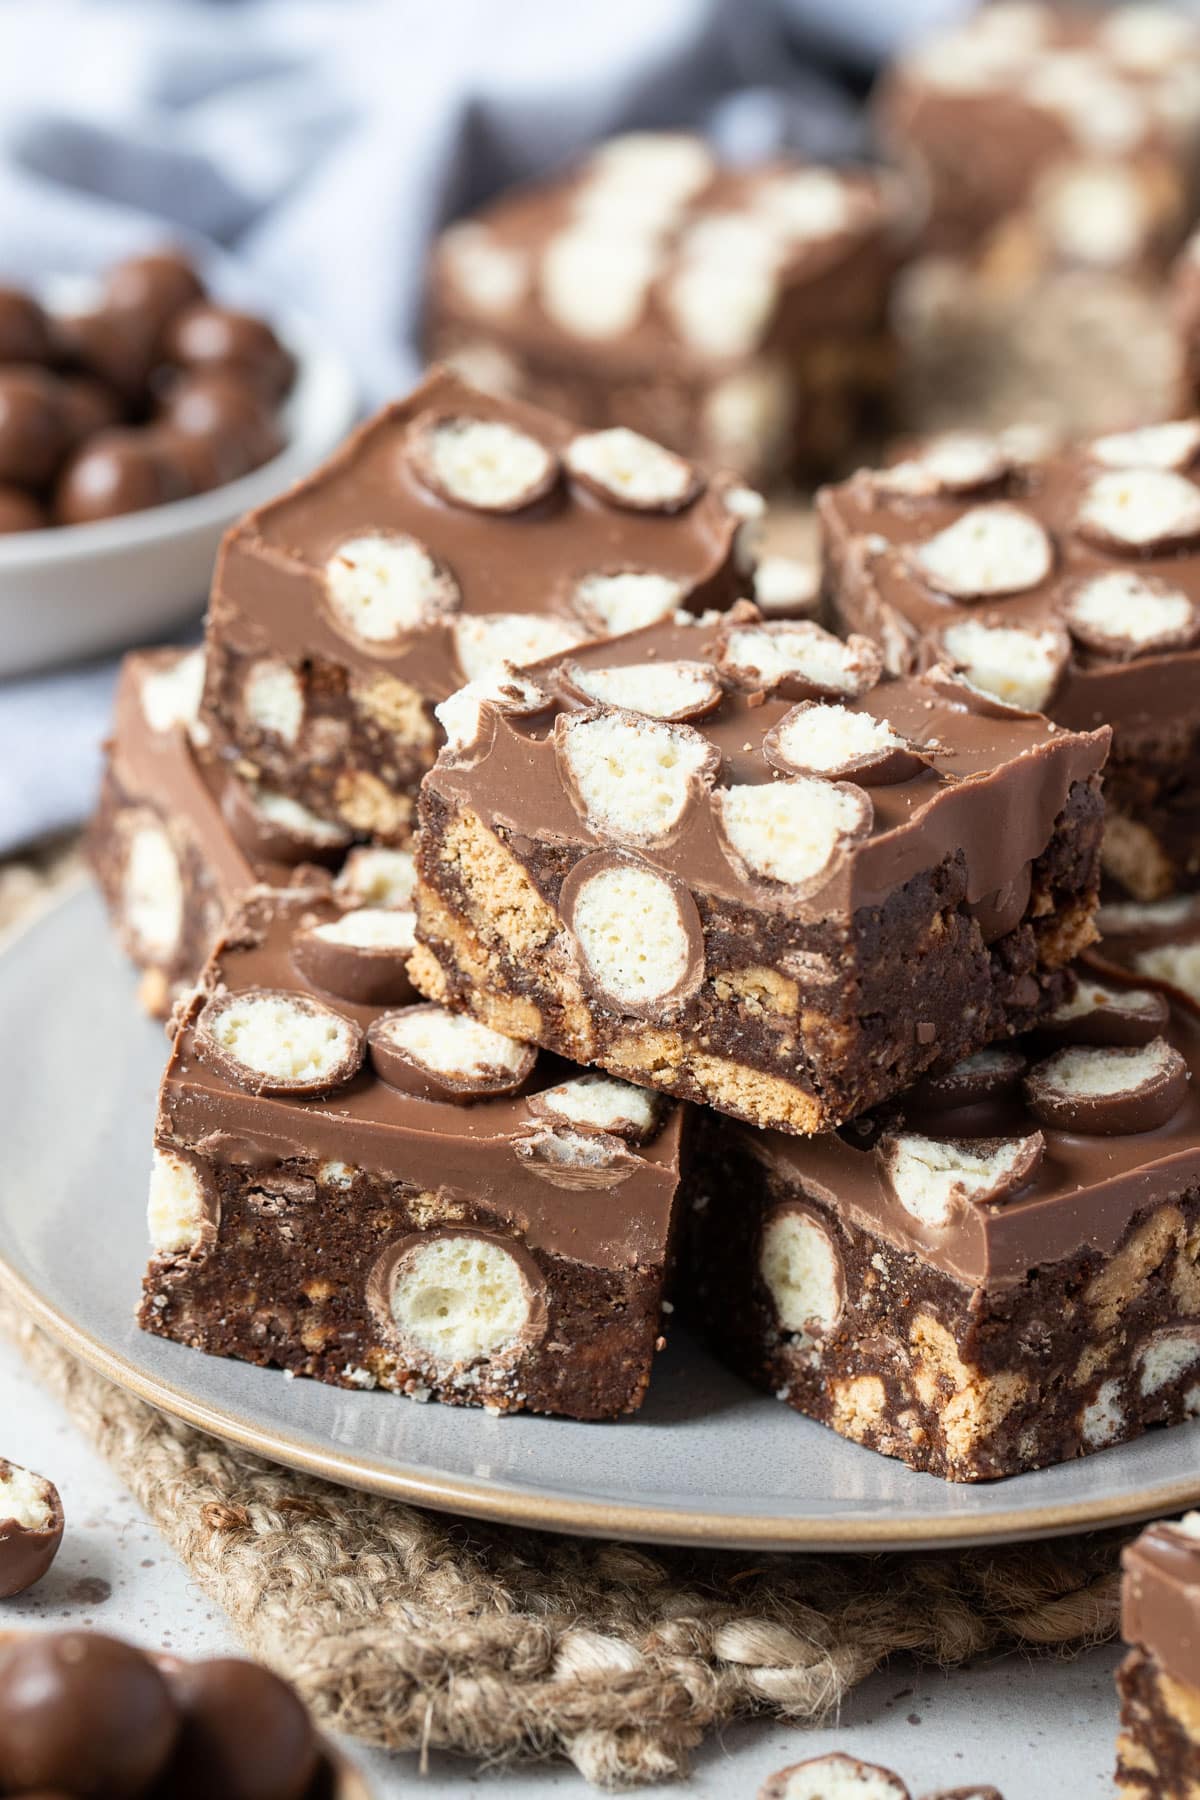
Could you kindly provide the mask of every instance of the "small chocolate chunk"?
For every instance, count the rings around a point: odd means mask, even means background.
[[[1055,1129],[1089,1135],[1124,1135],[1150,1131],[1170,1120],[1188,1093],[1189,1067],[1183,1056],[1160,1036],[1147,1043],[1130,1046],[1071,1045],[1032,1067],[1025,1081],[1026,1101],[1040,1122]]]
[[[138,1800],[162,1774],[180,1730],[178,1710],[161,1673],[141,1651],[103,1634],[66,1630],[17,1638],[0,1647],[0,1792],[25,1795],[36,1789],[61,1789],[82,1800]]]
[[[0,536],[44,528],[49,522],[46,512],[34,497],[19,487],[0,484]]]
[[[382,1015],[371,1024],[368,1033],[371,1060],[377,1074],[391,1086],[425,1099],[463,1104],[495,1095],[518,1092],[528,1080],[536,1063],[537,1047],[507,1037],[468,1016],[450,1013],[440,1006],[429,1003]]]
[[[122,428],[99,433],[79,450],[63,470],[55,494],[55,511],[59,522],[67,525],[97,522],[184,498],[187,490],[181,468],[172,465],[154,434],[147,430]]]
[[[244,312],[202,300],[184,309],[170,322],[163,339],[164,352],[170,360],[192,369],[221,370],[249,380],[272,402],[280,400],[290,388],[295,372],[295,362],[267,322]]]
[[[182,252],[168,249],[126,259],[109,270],[102,291],[103,304],[109,309],[136,314],[144,321],[154,337],[158,338],[170,320],[187,307],[206,298],[203,283],[190,261]]]
[[[184,1664],[168,1673],[168,1685],[183,1718],[166,1782],[173,1800],[292,1800],[304,1800],[318,1768],[319,1744],[308,1713],[293,1689],[276,1675],[255,1663],[231,1658]]]
[[[53,476],[68,446],[67,424],[57,381],[45,370],[32,366],[0,367],[0,481],[28,487],[39,487]]]
[[[1078,979],[1075,993],[1046,1017],[1039,1027],[1041,1036],[1049,1042],[1062,1045],[1125,1046],[1145,1045],[1165,1031],[1169,1017],[1169,1007],[1164,995],[1145,989],[1110,987],[1085,974]]]
[[[24,1592],[45,1576],[58,1551],[65,1526],[61,1498],[52,1483],[26,1469],[0,1458],[0,1599]]]
[[[202,1060],[238,1085],[255,1094],[303,1096],[329,1092],[350,1081],[362,1065],[366,1045],[361,1027],[354,1021],[306,995],[271,989],[253,989],[238,994],[218,993],[209,999],[195,1023],[196,1050]]]
[[[0,286],[0,364],[44,364],[52,359],[52,335],[45,312],[33,297],[16,288]]]
[[[410,911],[364,907],[347,912],[342,918],[310,926],[296,933],[291,956],[294,966],[307,981],[329,993],[361,1005],[401,1006],[417,998],[407,972],[407,962],[415,947],[415,914]]]

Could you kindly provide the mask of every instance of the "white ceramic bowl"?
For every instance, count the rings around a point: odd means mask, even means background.
[[[275,495],[309,471],[343,439],[356,413],[356,392],[347,366],[320,343],[314,327],[292,316],[275,326],[297,360],[297,379],[281,415],[287,444],[279,455],[241,479],[201,495],[101,522],[0,536],[0,677],[19,674],[163,636],[199,614],[206,598],[217,548],[226,529],[246,511]]]

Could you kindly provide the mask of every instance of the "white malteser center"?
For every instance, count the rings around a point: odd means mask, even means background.
[[[547,316],[565,331],[583,339],[601,340],[616,337],[634,328],[642,313],[649,287],[658,269],[660,252],[652,239],[630,235],[622,236],[596,225],[583,224],[556,235],[544,249],[539,272],[539,296]]]
[[[844,844],[870,827],[871,805],[863,793],[838,787],[822,780],[797,777],[760,785],[739,785],[714,794],[729,846],[753,874],[797,888],[820,876]]]
[[[856,646],[841,641],[815,623],[803,620],[784,625],[736,627],[726,632],[721,661],[748,680],[759,681],[764,688],[774,687],[794,676],[818,689],[847,698],[857,697],[874,685],[879,670],[873,659],[864,656]]]
[[[175,725],[192,726],[197,719],[205,676],[204,650],[198,649],[180,657],[171,666],[147,673],[141,681],[140,696],[142,711],[152,731],[159,733],[165,732]]]
[[[1104,1046],[1077,1046],[1059,1051],[1038,1065],[1032,1073],[1038,1084],[1049,1091],[1074,1098],[1102,1098],[1134,1092],[1168,1073],[1174,1061],[1170,1048],[1162,1038],[1156,1038],[1144,1046],[1126,1047]]]
[[[6,1471],[0,1469],[0,1525],[11,1522],[21,1529],[38,1532],[48,1530],[54,1522],[54,1509],[47,1497],[46,1483],[30,1471],[10,1463]]]
[[[833,236],[846,228],[854,216],[854,197],[850,188],[838,175],[822,169],[809,169],[766,179],[757,187],[752,203],[757,211],[790,239],[800,242]]]
[[[710,356],[742,356],[756,348],[763,338],[779,294],[779,279],[774,265],[760,260],[717,260],[707,257],[687,257],[670,280],[665,297],[676,327],[686,343]]]
[[[247,673],[243,686],[243,702],[248,719],[259,729],[273,733],[288,745],[295,745],[304,720],[304,696],[298,676],[286,663],[274,658],[263,658],[254,662]]]
[[[868,713],[851,712],[834,703],[815,703],[791,713],[780,723],[775,738],[776,758],[799,771],[832,774],[904,747],[904,742],[887,723]]]
[[[357,536],[341,543],[325,565],[325,583],[335,620],[355,636],[369,643],[385,643],[459,610],[462,598],[456,583],[417,540],[407,536],[378,534]]]
[[[485,704],[492,703],[504,711],[522,715],[537,711],[548,703],[546,694],[535,682],[519,674],[507,664],[502,664],[488,676],[468,683],[434,708],[435,716],[445,734],[448,749],[461,752],[473,746],[480,737]]]
[[[810,1214],[787,1209],[775,1215],[764,1228],[760,1254],[760,1273],[774,1304],[779,1323],[785,1331],[808,1334],[828,1331],[836,1322],[842,1309],[844,1287],[841,1260],[828,1230]]]
[[[325,1007],[301,1007],[282,995],[252,993],[236,997],[209,1019],[207,1028],[216,1044],[245,1067],[272,1080],[305,1083],[319,1079],[350,1057],[355,1040],[349,1022]]]
[[[438,1075],[483,1081],[498,1071],[508,1075],[518,1075],[528,1055],[526,1044],[507,1037],[472,1018],[435,1007],[420,1007],[392,1015],[386,1025],[387,1042]]]
[[[539,1096],[540,1105],[547,1111],[574,1124],[604,1131],[630,1130],[640,1137],[648,1134],[656,1121],[657,1104],[653,1094],[607,1075],[585,1075],[542,1091]]]
[[[642,1006],[664,998],[680,985],[688,971],[691,944],[670,882],[651,870],[629,865],[600,870],[580,886],[570,926],[596,983],[621,1005]]]
[[[481,510],[508,510],[542,488],[552,472],[553,460],[549,451],[532,437],[501,421],[458,417],[436,423],[426,432],[425,447],[435,479],[448,496]]]
[[[1142,549],[1200,536],[1200,489],[1180,474],[1160,469],[1137,468],[1108,471],[1097,478],[1087,489],[1079,513],[1080,524],[1121,545]]]
[[[1021,1138],[989,1142],[985,1148],[975,1148],[968,1142],[937,1140],[913,1132],[896,1137],[890,1171],[892,1184],[898,1201],[921,1223],[933,1229],[947,1224],[957,1203],[994,1194],[1028,1156],[1028,1141]]]
[[[566,619],[548,615],[509,613],[493,613],[460,617],[454,623],[455,650],[458,662],[468,682],[483,681],[508,674],[510,670],[562,652],[580,643],[588,635],[582,625]]]
[[[1053,548],[1048,534],[1037,520],[1011,505],[999,504],[977,506],[911,553],[917,571],[934,588],[955,598],[971,599],[1015,593],[1035,587],[1049,575],[1053,561]]]
[[[684,584],[655,572],[625,571],[612,574],[586,575],[573,590],[572,605],[589,625],[607,635],[616,635],[645,627],[670,618],[684,599]]]
[[[789,1772],[785,1784],[779,1789],[778,1800],[909,1800],[908,1790],[898,1779],[887,1771],[838,1754],[814,1760]]]
[[[348,835],[344,827],[323,819],[292,797],[271,790],[259,789],[254,794],[254,806],[262,818],[299,839],[304,839],[319,847],[334,847],[344,843]]]
[[[761,611],[768,616],[789,610],[799,610],[815,606],[819,585],[819,575],[814,565],[788,555],[772,554],[761,558],[753,575],[755,600]]]
[[[1085,643],[1144,649],[1162,641],[1174,641],[1189,634],[1197,624],[1196,606],[1185,593],[1139,575],[1117,570],[1098,575],[1083,582],[1067,600],[1063,608],[1070,629]]]
[[[1155,947],[1137,954],[1133,962],[1139,973],[1169,983],[1200,1003],[1200,943],[1182,943]]]
[[[576,436],[564,455],[569,471],[588,480],[616,500],[635,507],[652,508],[680,503],[694,482],[691,469],[685,461],[643,435],[622,426]]]
[[[660,719],[677,719],[703,712],[718,703],[721,691],[708,665],[683,660],[659,663],[649,662],[606,668],[592,668],[574,665],[570,672],[573,685],[598,703]]]
[[[501,1245],[464,1234],[433,1239],[410,1250],[397,1265],[391,1296],[391,1312],[397,1326],[407,1340],[446,1367],[470,1363],[512,1346],[529,1323],[531,1309],[528,1286],[516,1258]]]
[[[529,281],[529,258],[523,250],[500,243],[484,224],[465,222],[444,233],[440,245],[440,257],[453,282],[471,303],[483,312],[496,313],[511,310],[524,295]]]
[[[1185,419],[1104,436],[1091,443],[1090,452],[1093,459],[1113,469],[1148,468],[1179,471],[1187,467],[1200,451],[1200,419]]]
[[[985,625],[975,620],[965,620],[944,630],[942,641],[951,659],[974,686],[1009,704],[1037,711],[1049,702],[1066,663],[1066,647],[1059,631]]]
[[[166,829],[160,823],[147,821],[134,827],[128,839],[122,883],[122,907],[124,923],[140,952],[150,961],[167,962],[177,947],[182,926],[184,898],[180,866]]]
[[[413,852],[362,845],[350,852],[335,884],[338,893],[370,907],[405,907],[412,901],[416,884],[415,861]]]
[[[1066,1023],[1093,1013],[1115,1007],[1122,1013],[1138,1012],[1153,1016],[1157,1016],[1158,1004],[1156,997],[1147,990],[1115,990],[1095,981],[1081,980],[1071,998],[1058,1006],[1049,1016],[1050,1022],[1055,1024]]]
[[[562,715],[562,754],[588,823],[602,836],[622,842],[648,844],[661,839],[679,823],[698,782],[713,763],[711,747],[699,733],[686,726],[670,725],[638,715],[613,713],[590,718]]]
[[[312,934],[323,941],[368,950],[411,951],[415,944],[415,912],[404,910],[391,910],[363,907],[347,914],[343,918],[316,926]]]
[[[1200,1359],[1200,1337],[1194,1332],[1163,1332],[1151,1338],[1141,1351],[1139,1358],[1140,1370],[1139,1387],[1142,1395],[1149,1395],[1176,1381]]]
[[[190,1250],[200,1241],[205,1214],[204,1189],[195,1167],[176,1154],[155,1149],[149,1191],[147,1219],[152,1250],[161,1255],[179,1254]]]

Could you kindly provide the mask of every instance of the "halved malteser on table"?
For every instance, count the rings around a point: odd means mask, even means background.
[[[208,733],[197,718],[204,671],[203,652],[165,649],[133,652],[124,661],[117,691],[114,726],[98,806],[87,835],[87,851],[120,941],[142,973],[141,999],[149,1012],[164,1016],[180,993],[196,980],[223,918],[239,896],[263,880],[283,885],[296,876],[311,884],[321,866],[335,866],[344,856],[352,834],[318,817],[294,799],[268,788],[252,787],[212,756]],[[394,890],[399,858],[405,865],[403,901],[390,899],[389,906],[410,902],[413,882],[411,857],[405,852],[361,849],[343,886],[361,885],[363,868],[387,869]]]
[[[1022,460],[998,439],[937,442],[891,469],[860,473],[820,496],[826,602],[837,626],[873,639],[893,672],[949,664],[978,688],[1008,703],[1040,710],[1069,729],[1113,726],[1113,749],[1105,777],[1105,870],[1140,900],[1200,886],[1200,419],[1187,418],[1105,436],[1038,460]]]
[[[844,644],[809,621],[767,624],[744,604],[725,620],[657,627],[559,657],[526,672],[521,690],[489,700],[467,692],[440,709],[450,740],[422,791],[415,982],[431,998],[636,1082],[711,1104],[755,1123],[809,1134],[837,1124],[909,1083],[935,1061],[957,1058],[1031,1022],[1065,995],[1064,964],[1091,938],[1102,808],[1097,783],[1108,734],[1072,734],[988,701],[952,678],[879,681],[879,655],[861,638]]]
[[[386,944],[379,911],[345,913],[322,892],[257,890],[232,922],[183,1016],[162,1087],[149,1206],[152,1249],[140,1318],[146,1329],[195,1347],[349,1387],[386,1389],[463,1404],[604,1418],[637,1408],[651,1374],[675,1218],[682,1108],[614,1079],[579,1072],[468,1017],[404,1001],[406,948]]]
[[[683,1294],[696,1321],[724,1359],[791,1406],[864,1444],[949,1479],[971,1481],[1047,1466],[1200,1414],[1200,1274],[1194,1252],[1200,1228],[1200,1024],[1186,1011],[1171,1013],[1161,992],[1113,985],[1083,968],[1075,992],[1031,1035],[977,1053],[836,1133],[808,1142],[701,1117],[689,1183]]]
[[[733,466],[753,480],[830,468],[885,411],[894,370],[887,300],[906,231],[904,185],[878,173],[777,161],[738,168],[720,166],[710,146],[687,134],[637,132],[603,143],[579,166],[547,182],[513,191],[441,234],[432,258],[426,331],[429,349],[487,388],[553,406],[586,426],[630,425],[705,463]]]
[[[1200,1791],[1200,1514],[1193,1512],[1178,1520],[1151,1524],[1123,1552],[1121,1635],[1130,1649],[1116,1676],[1121,1705],[1121,1728],[1118,1740],[1116,1782],[1121,1792],[1144,1796],[1144,1800],[1186,1800]]]
[[[796,1763],[775,1773],[759,1789],[757,1800],[912,1800],[910,1788],[894,1771],[844,1752],[835,1752]],[[988,1784],[969,1784],[924,1795],[923,1800],[1004,1800],[997,1789]]]
[[[441,372],[367,423],[313,476],[245,518],[226,541],[213,586],[207,633],[208,669],[203,714],[217,752],[250,779],[277,790],[352,835],[401,844],[411,833],[417,785],[440,740],[433,707],[465,683],[504,680],[510,667],[685,611],[727,607],[752,584],[752,539],[764,503],[730,478],[704,478],[692,464],[629,430],[582,433],[550,413],[488,397]]]

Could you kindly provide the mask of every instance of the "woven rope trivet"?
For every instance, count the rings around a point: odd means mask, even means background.
[[[483,1760],[565,1755],[593,1782],[615,1786],[679,1776],[692,1749],[708,1731],[754,1713],[800,1722],[818,1721],[890,1655],[903,1651],[945,1665],[1018,1646],[1078,1649],[1110,1636],[1116,1624],[1118,1533],[986,1551],[904,1556],[771,1556],[583,1541],[453,1520],[295,1474],[168,1419],[79,1363],[4,1302],[0,1324],[19,1344],[31,1369],[115,1469],[208,1596],[225,1610],[248,1651],[294,1679],[324,1724],[388,1749],[446,1748]]]

